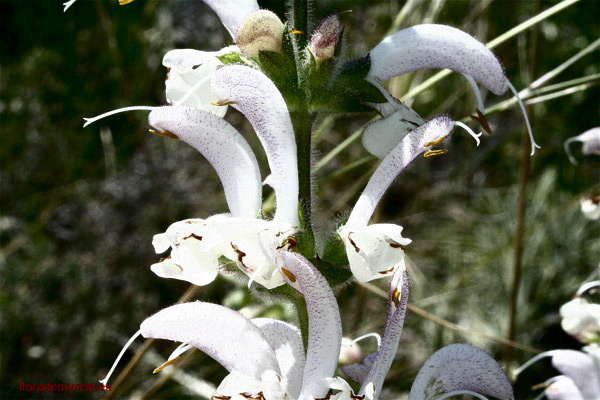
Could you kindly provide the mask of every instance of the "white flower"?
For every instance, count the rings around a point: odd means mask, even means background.
[[[399,174],[414,160],[421,154],[438,154],[430,149],[434,142],[438,142],[452,133],[454,123],[448,117],[442,116],[433,119],[410,132],[387,154],[372,176],[363,192],[360,196],[347,221],[337,232],[344,242],[351,270],[356,279],[361,282],[365,282],[387,276],[391,276],[403,262],[404,256],[403,246],[408,245],[411,241],[401,235],[402,227],[391,224],[383,224],[367,225],[378,203],[387,189]]]
[[[526,363],[515,371],[515,375],[519,375],[522,371],[532,364],[541,359],[547,357],[551,357],[553,366],[563,374],[546,381],[548,385],[544,393],[550,400],[595,400],[600,399],[600,366],[591,353],[589,354],[580,351],[570,350],[554,350],[539,354],[531,359]]]
[[[390,117],[394,111],[402,111],[394,117],[397,129],[391,130],[385,128],[384,123],[372,124],[366,129],[363,142],[368,150],[375,148],[374,154],[381,158],[381,149],[389,149],[417,125],[421,124],[420,117],[406,107],[396,102],[383,87],[381,83],[395,76],[417,70],[435,68],[447,68],[463,74],[472,86],[477,97],[480,113],[485,109],[476,82],[480,83],[496,94],[501,94],[509,89],[516,95],[525,118],[532,146],[532,156],[538,146],[535,142],[526,113],[516,91],[505,76],[502,66],[492,52],[480,42],[465,32],[449,26],[433,24],[424,24],[411,27],[397,32],[387,37],[370,51],[369,55],[371,66],[367,79],[380,88],[392,106],[392,110],[387,110],[383,117]],[[381,141],[386,144],[376,144]]]
[[[245,66],[225,66],[214,73],[212,84],[213,91],[237,108],[249,119],[265,149],[271,172],[269,180],[275,191],[277,203],[276,213],[272,221],[257,218],[260,212],[261,200],[260,173],[254,155],[246,142],[236,130],[225,121],[207,112],[190,107],[164,107],[153,110],[149,117],[150,124],[164,134],[174,136],[191,145],[203,154],[215,169],[223,184],[231,215],[224,214],[203,220],[195,219],[174,223],[165,234],[155,236],[155,250],[160,253],[172,248],[171,256],[152,266],[152,270],[160,276],[185,280],[200,285],[208,284],[216,277],[219,267],[218,258],[224,256],[235,262],[237,266],[253,280],[269,289],[284,284],[284,279],[274,264],[275,252],[286,245],[288,239],[298,228],[298,180],[294,132],[286,105],[275,85],[261,72]]]
[[[576,159],[573,156],[570,151],[570,144],[575,141],[583,142],[582,153],[585,155],[595,154],[596,155],[600,155],[600,127],[596,127],[588,130],[581,134],[577,136],[567,139],[564,143],[564,147],[569,159],[572,164],[576,165],[577,163]]]
[[[127,345],[140,334],[146,338],[165,339],[186,343],[169,358],[168,364],[184,351],[192,347],[200,349],[225,367],[229,373],[216,390],[218,396],[256,395],[261,391],[267,400],[306,400],[325,396],[330,388],[328,379],[332,378],[337,366],[342,334],[341,321],[335,297],[324,277],[304,258],[297,254],[284,251],[278,254],[277,263],[287,282],[305,297],[308,315],[308,344],[305,353],[300,331],[292,325],[268,318],[248,319],[238,312],[219,305],[201,302],[179,304],[169,307],[146,319],[141,325],[140,330]],[[102,381],[107,382],[110,375]]]
[[[562,318],[561,327],[568,333],[582,342],[587,342],[595,338],[600,337],[600,304],[589,303],[587,300],[581,297],[576,298],[564,304],[560,309],[560,314]]]
[[[582,285],[577,292],[576,297],[572,300],[564,304],[560,309],[560,314],[562,318],[561,325],[565,331],[580,341],[585,343],[592,342],[596,339],[600,338],[600,304],[589,303],[582,295],[587,291],[593,288],[600,286],[600,281],[593,281]]]

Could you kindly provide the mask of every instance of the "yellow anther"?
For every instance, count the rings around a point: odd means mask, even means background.
[[[305,33],[305,32],[298,30],[294,28],[289,31],[289,34],[291,34],[295,35],[300,34],[304,35]]]
[[[179,356],[174,359],[170,360],[169,360],[164,363],[160,366],[156,368],[153,372],[153,374],[155,374],[161,371],[161,370],[177,361],[180,357]]]
[[[448,153],[448,150],[446,149],[442,149],[440,150],[433,150],[427,151],[424,155],[424,157],[430,157],[434,156],[441,155]]]
[[[484,114],[478,109],[476,109],[477,115],[470,115],[470,118],[475,121],[479,123],[484,130],[490,135],[494,134]]]
[[[399,306],[400,290],[399,292],[397,288],[395,288],[393,293],[392,300],[397,308]]]
[[[227,99],[221,99],[216,102],[212,102],[210,103],[211,105],[220,106],[224,106],[234,104],[234,102]]]
[[[149,132],[156,135],[163,136],[175,139],[177,139],[178,141],[179,137],[178,136],[168,131],[164,130],[165,131],[160,131],[152,129],[150,129]]]
[[[290,271],[282,267],[281,270],[284,275],[292,282],[296,282],[296,278],[294,274]]]
[[[121,5],[125,5],[133,2],[135,0],[119,0],[119,4]]]
[[[445,138],[443,136],[438,139],[434,141],[426,143],[425,146],[426,147],[430,147],[439,143]]]
[[[531,390],[536,390],[544,388],[547,388],[549,386],[548,383],[544,383],[537,384],[531,387]]]

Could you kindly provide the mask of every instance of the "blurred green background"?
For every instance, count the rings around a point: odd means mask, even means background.
[[[207,216],[226,210],[222,189],[214,171],[202,157],[183,143],[148,134],[147,112],[130,112],[109,117],[83,129],[83,119],[124,106],[165,104],[163,55],[174,47],[216,50],[232,41],[214,13],[200,1],[137,1],[121,8],[116,1],[77,1],[65,14],[60,1],[0,0],[0,272],[0,397],[5,398],[100,398],[99,393],[21,393],[18,383],[95,383],[105,375],[122,346],[144,318],[176,301],[190,286],[184,282],[160,279],[148,270],[158,258],[151,245],[152,236],[180,219]],[[495,133],[476,148],[472,139],[460,132],[453,135],[447,156],[419,160],[397,179],[382,202],[373,221],[398,223],[413,242],[406,251],[412,262],[412,303],[443,319],[496,336],[505,336],[507,331],[522,147],[530,144],[522,138],[524,122],[515,106],[488,117]],[[600,124],[600,92],[597,77],[586,88],[528,107],[540,150],[529,160],[522,262],[515,341],[539,349],[576,348],[580,345],[561,331],[558,308],[572,297],[581,282],[598,274],[600,224],[584,219],[579,208],[580,197],[600,193],[600,156],[582,156],[579,144],[571,146],[580,165],[570,165],[562,146],[564,140]],[[385,36],[397,17],[396,29],[426,22],[450,24],[487,42],[558,3],[553,1],[383,1],[319,1],[313,11],[315,22],[338,12],[345,27],[348,56],[363,56]],[[494,49],[512,83],[519,89],[564,62],[600,37],[600,1],[580,1]],[[388,377],[382,399],[403,398],[424,360],[441,346],[455,342],[473,343],[501,358],[502,345],[476,334],[460,333],[412,313],[408,317],[396,361]],[[376,165],[358,140],[318,171],[315,203],[318,232],[327,233],[353,204]],[[415,97],[413,107],[426,119],[443,112],[457,119],[467,117],[476,108],[473,94],[462,76],[454,74]],[[348,285],[338,293],[346,337],[383,329],[386,302],[359,285]],[[116,397],[155,398],[195,397],[178,383],[150,374],[160,362],[141,361]],[[200,289],[195,298],[255,310],[258,314],[290,318],[289,309],[261,303],[248,294],[242,280],[222,279]],[[320,159],[374,115],[355,115],[350,118],[319,119],[324,128],[316,141],[316,159]],[[595,50],[552,80],[549,85],[600,73],[600,52]],[[516,398],[534,398],[539,392],[529,387],[558,373],[542,362],[516,381]],[[198,351],[182,370],[217,384],[226,372]],[[243,116],[230,111],[227,118],[251,141],[266,177],[265,157]],[[408,74],[389,83],[398,97],[437,71]],[[259,1],[285,19],[284,1]],[[515,348],[510,366],[515,367],[533,355]],[[165,358],[175,345],[161,342],[153,348]],[[488,106],[509,98],[490,95],[485,99]],[[370,342],[364,343],[365,351],[375,350]]]

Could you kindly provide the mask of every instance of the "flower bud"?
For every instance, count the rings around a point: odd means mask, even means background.
[[[338,15],[334,14],[325,19],[319,27],[314,33],[309,46],[309,49],[312,53],[317,61],[320,62],[326,59],[332,58],[334,54],[338,39],[340,30],[340,21]]]
[[[258,56],[260,51],[264,51],[281,52],[282,38],[284,26],[280,19],[273,12],[266,10],[258,10],[249,15],[240,26],[236,35],[236,43],[243,53],[253,56]]]

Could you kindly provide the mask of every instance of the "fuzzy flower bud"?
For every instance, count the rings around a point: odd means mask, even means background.
[[[319,62],[333,57],[337,43],[341,26],[340,25],[340,21],[338,15],[334,14],[325,19],[313,35],[309,48],[317,61]]]
[[[281,52],[282,38],[284,26],[280,19],[273,12],[266,10],[258,10],[249,15],[240,26],[236,35],[236,43],[243,53],[253,56],[258,56],[260,51],[264,51]]]

